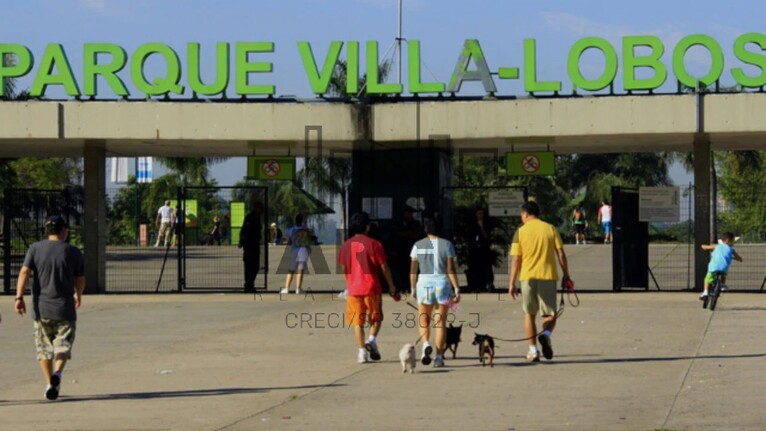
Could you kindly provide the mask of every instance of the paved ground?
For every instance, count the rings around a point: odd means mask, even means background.
[[[474,331],[510,338],[522,336],[520,304],[495,295],[467,296],[454,319],[465,323],[457,360],[448,359],[446,368],[418,367],[414,375],[402,374],[396,357],[401,344],[416,340],[413,310],[402,303],[385,302],[386,317],[380,339],[381,363],[357,365],[352,332],[341,323],[344,304],[330,295],[296,296],[226,294],[200,295],[87,296],[81,309],[75,356],[65,374],[60,401],[43,401],[43,384],[34,356],[30,320],[11,314],[12,297],[0,297],[0,343],[4,357],[0,369],[0,430],[253,430],[466,429],[489,430],[762,430],[766,421],[764,386],[766,382],[766,333],[762,330],[766,307],[766,295],[726,293],[714,314],[701,308],[693,293],[627,293],[582,294],[580,308],[567,308],[554,335],[555,360],[529,366],[523,361],[524,344],[499,342],[495,368],[481,367],[470,344]]]

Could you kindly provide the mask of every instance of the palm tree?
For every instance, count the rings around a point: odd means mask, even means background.
[[[209,172],[209,167],[214,164],[222,162],[228,159],[227,157],[204,157],[198,158],[176,157],[157,158],[158,160],[174,174],[180,176],[182,185],[206,186],[210,184],[208,180]]]
[[[311,189],[323,195],[329,194],[331,200],[336,196],[340,197],[341,216],[340,225],[343,235],[346,240],[347,211],[348,206],[347,197],[347,191],[352,181],[352,158],[330,158],[320,157],[318,158],[308,158],[300,173],[307,181]],[[331,77],[327,95],[339,97],[347,97],[352,96],[357,97],[366,95],[366,73],[360,80],[359,92],[355,94],[346,93],[347,73],[347,61],[339,59]],[[378,74],[381,80],[385,80],[390,71],[391,61],[385,61],[378,66]]]

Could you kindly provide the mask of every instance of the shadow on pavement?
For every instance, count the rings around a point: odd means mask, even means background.
[[[63,402],[98,401],[129,400],[137,400],[170,398],[202,397],[215,396],[223,396],[243,394],[254,394],[280,390],[291,390],[312,389],[329,388],[347,386],[343,384],[332,383],[324,385],[308,385],[277,387],[249,388],[224,388],[175,391],[142,392],[76,396],[62,396],[58,401]],[[28,400],[10,401],[0,400],[0,406],[8,406],[29,405],[50,403],[50,401],[42,400]]]

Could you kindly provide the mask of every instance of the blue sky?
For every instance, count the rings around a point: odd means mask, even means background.
[[[276,52],[262,56],[275,64],[273,73],[257,76],[259,82],[274,84],[278,95],[313,97],[297,48],[297,41],[310,40],[316,57],[322,61],[331,40],[379,41],[381,53],[393,43],[397,29],[397,0],[284,0],[276,1],[234,0],[25,0],[3,2],[0,8],[0,43],[19,43],[28,46],[39,60],[47,43],[57,42],[64,46],[78,81],[82,72],[82,44],[86,42],[111,42],[123,46],[130,56],[135,48],[146,42],[161,42],[172,46],[183,59],[187,42],[198,42],[211,54],[216,42],[274,41]],[[723,84],[733,82],[727,70],[738,64],[731,54],[734,39],[742,33],[766,31],[763,19],[766,6],[763,2],[731,0],[727,2],[676,0],[630,2],[595,0],[551,0],[543,2],[508,0],[470,2],[450,0],[404,0],[404,38],[421,40],[424,80],[449,81],[464,39],[479,38],[491,70],[504,66],[523,66],[522,46],[525,38],[537,39],[539,78],[566,81],[566,59],[572,43],[585,36],[598,36],[609,40],[621,55],[621,37],[628,35],[654,35],[663,40],[666,50],[663,58],[668,65],[673,46],[684,36],[701,32],[713,37],[723,46],[726,62]],[[687,54],[686,63],[690,70],[704,70],[709,61],[706,51],[695,47]],[[592,53],[584,55],[581,67],[584,73],[598,71],[604,61]],[[520,81],[497,82],[500,94],[524,94]],[[481,93],[480,84],[470,83],[463,86],[466,94]],[[233,181],[222,172],[233,170],[218,168],[216,173],[223,185]],[[23,78],[17,83],[21,89],[31,87],[32,78]],[[60,88],[51,88],[47,97],[65,97]],[[150,61],[147,70],[161,66]]]

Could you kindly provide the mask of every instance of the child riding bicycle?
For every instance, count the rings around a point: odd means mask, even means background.
[[[724,232],[718,244],[702,245],[702,249],[707,250],[712,250],[711,258],[708,267],[708,272],[704,280],[704,291],[700,296],[700,300],[704,300],[708,295],[709,285],[714,282],[716,272],[720,273],[721,289],[726,290],[725,282],[728,269],[733,259],[742,262],[741,256],[737,254],[733,247],[735,240],[735,236],[730,232]]]

